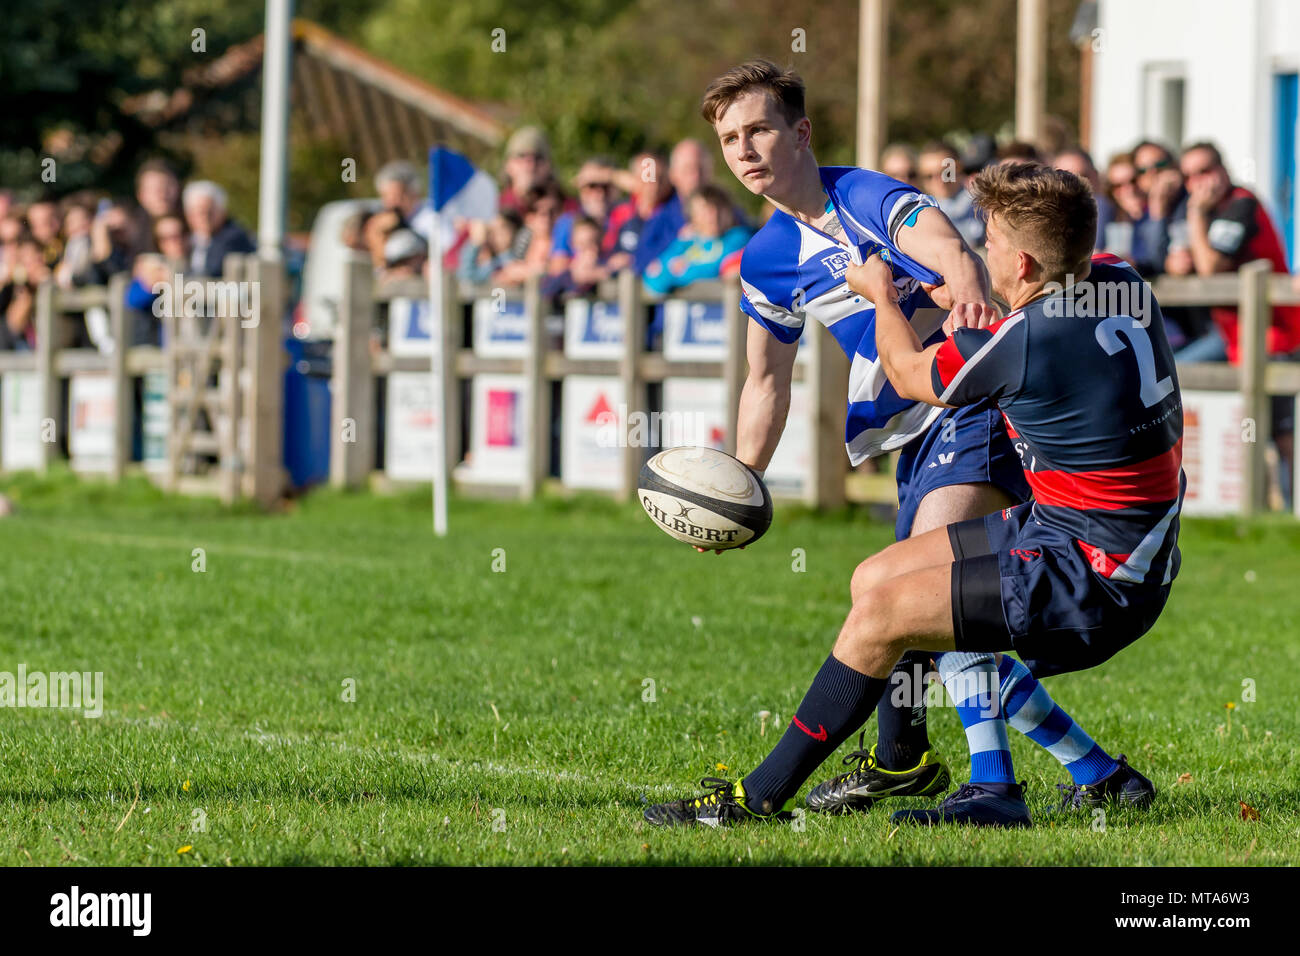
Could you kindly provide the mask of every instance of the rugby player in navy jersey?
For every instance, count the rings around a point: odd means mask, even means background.
[[[988,262],[994,289],[1013,311],[984,328],[960,328],[940,343],[925,347],[901,311],[897,277],[877,255],[848,272],[850,286],[877,304],[875,335],[881,361],[898,394],[941,408],[993,400],[1007,421],[1035,500],[900,541],[864,562],[856,572],[864,582],[829,657],[797,711],[795,721],[762,765],[741,781],[720,787],[697,821],[720,825],[781,816],[803,779],[871,713],[899,656],[910,650],[964,653],[1015,651],[1040,676],[1099,665],[1148,631],[1162,612],[1181,561],[1176,541],[1185,482],[1181,467],[1182,409],[1175,368],[1158,305],[1136,271],[1114,256],[1091,257],[1097,207],[1088,186],[1075,175],[1036,164],[993,166],[974,179],[971,195],[988,216]],[[976,783],[964,785],[933,810],[897,812],[895,822],[1028,826],[1031,821],[1019,786]],[[1135,792],[1143,779],[1122,765],[1113,775],[1112,797]]]
[[[772,457],[785,424],[798,337],[808,316],[823,323],[851,359],[845,444],[853,464],[901,448],[897,477],[900,509],[895,533],[899,541],[1023,502],[1030,495],[1001,414],[990,401],[958,409],[933,407],[895,390],[876,355],[874,303],[845,281],[849,271],[877,253],[890,261],[902,311],[921,341],[936,345],[955,327],[986,327],[994,318],[986,270],[931,198],[880,173],[849,167],[819,167],[813,154],[802,81],[793,73],[756,59],[717,78],[705,94],[701,113],[713,125],[728,166],[743,184],[775,206],[771,218],[747,245],[741,262],[742,308],[751,318],[747,343],[748,371],[738,415],[737,457],[761,473]],[[1007,721],[1050,751],[1070,772],[1074,783],[1066,802],[1097,799],[1099,784],[1130,772],[1093,741],[1023,669],[999,672],[991,653],[940,656],[937,667],[958,707],[971,751],[974,784],[1014,785],[1006,727]],[[809,809],[834,812],[867,808],[883,796],[923,796],[942,793],[950,772],[929,746],[917,679],[928,653],[903,660],[878,711],[879,741],[869,752],[863,746],[844,760],[854,768],[814,788],[807,798]],[[708,794],[653,806],[646,811],[647,821],[661,825],[688,824],[723,799],[731,784],[710,777]],[[850,581],[855,604],[873,580],[863,568]],[[805,733],[824,743],[826,737],[795,720],[787,733]],[[911,695],[892,692],[911,682]],[[1146,790],[1134,804],[1150,802]]]

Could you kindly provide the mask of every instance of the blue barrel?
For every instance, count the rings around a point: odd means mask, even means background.
[[[293,489],[298,490],[326,481],[329,474],[331,411],[330,379],[332,371],[331,342],[306,342],[289,337],[284,343],[290,359],[284,378],[284,463]]]

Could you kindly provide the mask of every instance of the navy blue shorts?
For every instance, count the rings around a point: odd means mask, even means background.
[[[952,579],[953,626],[958,651],[1015,651],[1036,678],[1084,669],[1101,663],[1142,636],[1153,626],[1168,598],[1170,587],[1112,582],[1095,573],[1082,550],[1066,531],[1044,525],[1032,516],[1032,503],[1026,503],[977,519],[948,525],[955,558]]]
[[[1031,496],[1019,457],[1007,435],[1004,417],[995,405],[984,403],[947,410],[922,434],[902,448],[896,471],[900,510],[896,522],[896,541],[910,536],[917,509],[926,495],[938,488],[963,484],[988,483],[1000,488],[1018,502],[1028,501]]]

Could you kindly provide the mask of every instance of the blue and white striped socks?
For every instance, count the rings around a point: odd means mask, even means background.
[[[1000,678],[1002,708],[1008,723],[1053,755],[1070,774],[1075,784],[1088,785],[1096,783],[1111,773],[1118,765],[1052,698],[1038,680],[1034,678],[1023,663],[1004,653],[997,671]]]
[[[971,758],[971,783],[1015,784],[1007,730],[1007,722],[1003,719],[999,675],[993,656],[987,653],[945,652],[937,659],[937,668],[944,685],[956,707],[967,737]]]

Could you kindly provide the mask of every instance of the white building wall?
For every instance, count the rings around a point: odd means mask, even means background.
[[[1273,74],[1300,68],[1300,0],[1099,0],[1093,79],[1092,154],[1101,167],[1112,154],[1129,149],[1141,138],[1169,139],[1162,132],[1155,97],[1148,90],[1148,73],[1166,67],[1185,76],[1182,143],[1167,143],[1174,148],[1202,138],[1215,141],[1234,180],[1266,197],[1273,183],[1274,129]]]

